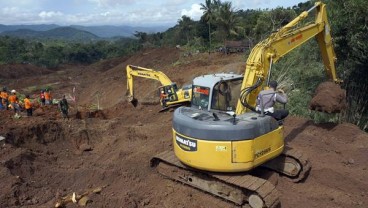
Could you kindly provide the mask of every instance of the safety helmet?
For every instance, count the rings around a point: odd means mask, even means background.
[[[11,90],[11,93],[16,93],[16,90],[12,89],[14,90]]]

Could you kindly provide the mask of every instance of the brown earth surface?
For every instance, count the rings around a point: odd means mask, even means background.
[[[132,64],[163,71],[179,85],[189,83],[192,78],[198,75],[216,72],[231,72],[242,73],[245,65],[244,56],[237,54],[228,55],[216,54],[200,54],[190,57],[183,57],[177,49],[168,48],[164,49],[151,49],[130,57],[104,61],[88,66],[70,66],[48,74],[29,77],[18,76],[14,79],[6,79],[2,84],[21,92],[32,86],[36,88],[52,84],[55,99],[65,94],[70,98],[75,96],[75,101],[69,100],[71,107],[70,119],[63,119],[55,106],[49,106],[36,109],[34,117],[25,117],[23,112],[21,119],[14,119],[11,111],[0,111],[0,133],[5,139],[0,142],[0,207],[54,207],[57,201],[66,195],[88,193],[89,200],[86,207],[215,207],[234,207],[234,205],[190,187],[163,178],[150,168],[149,163],[151,157],[165,150],[172,148],[171,139],[171,131],[172,111],[159,113],[160,105],[139,105],[135,108],[125,100],[126,81],[125,68],[126,64]],[[285,133],[287,145],[300,150],[311,159],[312,169],[310,175],[304,182],[295,183],[275,174],[278,189],[281,194],[281,204],[283,208],[338,207],[368,207],[368,135],[352,124],[315,124],[309,120],[289,116],[285,124]],[[155,92],[159,83],[137,78],[136,91],[138,99],[156,99]],[[64,207],[79,207],[75,204],[68,203]],[[91,191],[100,188],[97,194]],[[75,94],[71,93],[74,86],[76,89]]]

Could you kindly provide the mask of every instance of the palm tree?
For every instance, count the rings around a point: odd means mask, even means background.
[[[201,8],[199,9],[203,10],[204,19],[207,21],[209,34],[209,54],[211,50],[211,33],[210,31],[211,23],[213,16],[212,4],[211,0],[206,0],[204,5],[201,2]]]
[[[217,24],[220,28],[222,31],[224,36],[224,40],[232,36],[238,36],[240,31],[244,30],[242,26],[241,25],[241,18],[237,15],[232,6],[232,2],[226,2],[220,5],[219,12],[217,13],[216,20]]]
[[[219,0],[214,0],[212,3],[212,0],[206,0],[204,5],[202,2],[201,5],[200,3],[201,7],[200,9],[203,10],[204,19],[207,21],[209,34],[209,53],[211,50],[211,23],[215,22],[214,21],[215,16],[215,12],[218,11],[219,6],[221,5],[221,1]]]

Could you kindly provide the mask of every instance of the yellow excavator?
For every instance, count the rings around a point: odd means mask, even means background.
[[[164,110],[171,107],[189,104],[191,100],[192,90],[192,86],[188,85],[182,86],[184,87],[179,90],[176,83],[171,81],[163,72],[138,66],[128,65],[126,66],[127,80],[127,93],[128,101],[132,103],[136,107],[139,101],[134,97],[134,83],[133,76],[157,80],[162,84],[158,89],[160,96],[160,102]]]
[[[328,77],[335,82],[340,82],[336,75],[335,66],[335,57],[325,4],[317,2],[311,9],[302,13],[289,23],[256,45],[252,50],[247,60],[245,75],[226,73],[206,75],[198,77],[193,80],[191,106],[177,108],[173,115],[173,151],[162,152],[151,159],[151,165],[162,175],[220,197],[242,207],[263,208],[271,208],[279,206],[279,193],[272,183],[264,179],[250,174],[251,171],[260,166],[273,170],[285,176],[295,183],[305,179],[311,169],[311,165],[307,157],[301,152],[285,146],[283,131],[284,127],[272,117],[259,112],[255,110],[257,96],[269,79],[272,65],[285,55],[311,38],[315,37],[320,47],[322,57]],[[315,21],[306,25],[298,26],[314,8],[316,12]]]

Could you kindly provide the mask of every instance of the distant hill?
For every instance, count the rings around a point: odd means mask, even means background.
[[[37,31],[45,31],[53,29],[60,27],[59,25],[53,24],[48,24],[30,25],[6,25],[0,24],[0,33],[6,31],[13,31],[23,29],[27,29]]]
[[[150,33],[154,33],[166,31],[169,28],[164,26],[158,27],[141,27],[121,26],[106,26],[108,25],[102,26],[89,26],[71,25],[71,27],[82,30],[90,32],[100,37],[107,38],[118,36],[129,37],[133,36],[133,35],[136,31]]]
[[[166,31],[169,27],[168,26],[146,27],[142,27],[120,26],[111,26],[107,25],[101,26],[89,26],[73,25],[66,27],[53,24],[28,25],[6,25],[0,24],[0,33],[5,32],[14,31],[18,31],[14,34],[20,33],[19,30],[24,32],[33,33],[28,30],[37,31],[48,31],[53,29],[62,28],[74,28],[80,30],[86,31],[92,33],[97,36],[104,38],[109,38],[118,36],[127,37],[132,37],[136,31],[150,33],[162,32]],[[12,34],[11,32],[7,34]]]
[[[96,36],[96,35],[89,32],[70,27],[57,27],[57,28],[45,31],[38,31],[27,29],[20,29],[13,31],[7,31],[0,33],[1,36],[5,36],[5,35],[17,37],[22,38],[43,39],[59,39],[73,41],[91,41],[100,39],[100,37]]]

